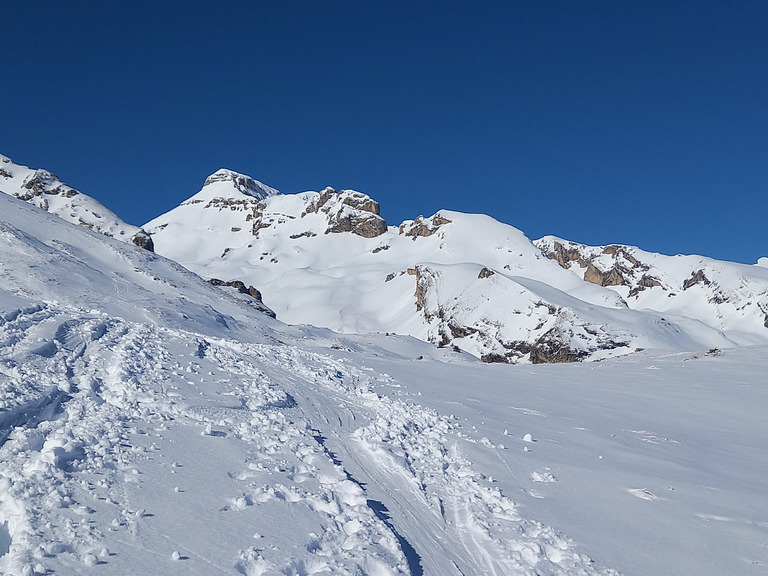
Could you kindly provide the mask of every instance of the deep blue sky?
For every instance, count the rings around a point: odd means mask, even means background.
[[[289,1],[21,1],[0,3],[0,151],[18,163],[51,170],[72,186],[97,198],[128,221],[140,225],[197,192],[206,176],[222,166],[243,172],[287,193],[331,187],[357,189],[377,199],[390,225],[443,208],[484,213],[522,229],[532,240],[548,233],[589,244],[624,243],[669,254],[694,253],[750,263],[768,254],[768,8],[766,0],[710,1],[704,0],[431,2]]]

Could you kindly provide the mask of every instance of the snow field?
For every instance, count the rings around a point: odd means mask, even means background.
[[[453,423],[430,409],[375,394],[369,386],[392,379],[292,345],[250,344],[88,314],[52,305],[8,315],[2,329],[16,344],[4,349],[2,388],[19,390],[24,419],[12,421],[0,453],[0,521],[7,524],[7,551],[0,559],[0,571],[23,574],[70,573],[98,566],[101,573],[116,573],[165,558],[167,573],[318,574],[393,574],[454,573],[525,574],[548,569],[553,574],[597,574],[588,559],[573,550],[572,544],[552,530],[519,518],[513,503],[479,475],[449,437]],[[372,495],[373,483],[384,487]],[[296,524],[283,521],[287,513]]]

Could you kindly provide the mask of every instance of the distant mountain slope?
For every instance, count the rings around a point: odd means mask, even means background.
[[[764,266],[752,266],[721,261],[699,256],[669,256],[647,252],[635,247],[616,245],[592,247],[549,236],[534,242],[549,258],[588,281],[614,290],[634,309],[676,314],[694,318],[722,332],[739,344],[765,343],[768,326],[768,271]]]
[[[379,204],[364,194],[348,190],[281,194],[257,182],[256,187],[270,192],[255,195],[242,192],[236,181],[249,178],[227,170],[210,177],[201,191],[178,207],[144,225],[159,252],[207,278],[244,281],[257,287],[270,307],[284,322],[313,324],[346,333],[391,332],[410,335],[443,346],[460,348],[488,362],[557,362],[599,358],[630,353],[639,348],[693,349],[731,346],[749,339],[768,342],[768,331],[750,324],[738,330],[738,338],[730,338],[731,324],[710,324],[708,316],[686,315],[687,310],[632,310],[616,291],[584,281],[583,277],[547,258],[520,231],[487,217],[442,210],[432,217],[406,221],[398,227],[388,227],[379,214]]]
[[[7,157],[0,155],[0,192],[19,198],[66,220],[92,229],[105,235],[132,242],[151,251],[153,248],[151,238],[141,229],[125,222],[95,199],[79,192],[63,183],[54,174],[42,169],[35,170],[15,164]]]

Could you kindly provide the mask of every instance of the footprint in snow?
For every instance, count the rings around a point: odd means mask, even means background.
[[[660,498],[648,490],[643,488],[631,488],[626,490],[629,494],[641,499],[649,501],[654,501]]]
[[[531,481],[539,483],[550,483],[557,482],[557,478],[549,471],[534,471],[530,476]]]

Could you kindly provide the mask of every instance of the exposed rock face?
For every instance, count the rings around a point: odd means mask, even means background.
[[[415,290],[416,308],[417,311],[424,311],[425,316],[428,321],[431,320],[431,316],[426,312],[426,299],[428,291],[435,283],[434,273],[427,268],[421,266],[417,266],[414,268],[407,268],[407,274],[416,276],[416,286]]]
[[[692,273],[690,278],[684,281],[682,289],[685,290],[699,283],[701,283],[708,286],[710,283],[709,279],[704,274],[703,270],[699,269],[696,273]]]
[[[482,268],[478,275],[478,279],[483,279],[488,278],[494,275],[495,273],[494,271],[486,267]]]
[[[263,304],[262,295],[260,291],[254,287],[249,285],[247,286],[242,280],[224,281],[216,278],[212,278],[207,281],[214,286],[222,286],[231,287],[237,290],[239,293],[248,295],[258,303],[257,308],[274,319],[276,316],[274,312]]]
[[[151,252],[154,252],[154,245],[153,241],[151,237],[147,232],[141,229],[131,239],[134,244]]]
[[[487,363],[515,363],[519,358],[527,355],[531,363],[535,364],[579,362],[589,354],[585,351],[573,350],[563,343],[563,339],[556,329],[552,329],[532,343],[524,341],[517,341],[504,345],[509,351],[505,354],[494,353],[483,355],[480,360]]]
[[[57,176],[46,170],[37,170],[24,180],[22,187],[29,191],[30,196],[20,198],[27,201],[34,196],[40,196],[44,194],[51,195],[56,195],[60,194],[66,197],[73,197],[79,193],[61,182]]]
[[[635,296],[640,292],[646,289],[646,288],[661,287],[663,288],[661,281],[657,278],[653,276],[644,274],[636,285],[630,290],[629,295],[630,297]]]
[[[571,262],[576,262],[583,267],[588,266],[589,261],[584,258],[576,247],[567,249],[559,242],[554,242],[554,249],[545,253],[546,256],[551,259],[555,259],[561,267],[568,269]]]
[[[595,257],[588,257],[576,246],[567,248],[559,242],[554,242],[553,249],[544,253],[548,258],[556,260],[561,267],[569,269],[572,263],[576,263],[582,268],[586,268],[584,275],[584,280],[601,286],[631,286],[631,281],[627,278],[636,270],[648,270],[648,267],[637,260],[624,247],[617,245],[611,245],[603,248],[602,254],[612,256],[615,264],[607,270],[598,268],[594,261]]]
[[[79,192],[61,181],[54,173],[40,169],[36,170],[14,164],[3,155],[0,170],[0,191],[34,205],[71,223],[83,226],[110,237],[132,242],[138,246],[153,251],[153,241],[146,232],[123,221],[95,199]]]
[[[768,293],[762,280],[752,277],[746,269],[734,275],[717,262],[700,256],[668,256],[644,252],[638,248],[616,245],[602,247],[585,245],[559,240],[553,237],[546,237],[534,242],[546,256],[557,261],[561,267],[583,274],[584,280],[610,288],[619,294],[630,307],[674,313],[697,306],[702,310],[697,319],[721,331],[736,330],[736,339],[744,324],[764,327],[768,315]],[[666,293],[666,299],[658,298],[660,292]],[[739,319],[733,316],[734,309],[739,312]]]
[[[637,297],[639,293],[648,288],[658,287],[665,291],[669,289],[658,278],[652,275],[646,274],[650,267],[636,258],[632,253],[632,249],[624,246],[616,245],[611,245],[604,247],[590,247],[572,243],[567,246],[555,240],[549,246],[546,242],[538,241],[538,245],[543,251],[544,255],[551,259],[556,260],[560,266],[566,269],[571,269],[575,265],[584,269],[583,277],[585,281],[606,287],[618,287],[625,286],[629,288],[628,297]]]
[[[325,234],[348,232],[367,238],[373,238],[384,234],[387,230],[386,221],[380,217],[380,205],[368,196],[357,191],[345,190],[337,193],[333,188],[328,187],[313,201],[308,205],[301,217],[314,213],[322,213],[327,214],[329,224]]]
[[[627,285],[627,281],[619,268],[615,266],[605,272],[598,269],[592,262],[588,262],[584,276],[584,280],[602,286],[610,286]]]
[[[444,218],[439,212],[432,217],[427,219],[420,215],[416,220],[403,222],[399,228],[399,233],[412,238],[415,240],[419,237],[428,237],[438,232],[443,225],[452,223],[449,219]]]
[[[504,328],[492,318],[483,317],[466,322],[467,314],[473,314],[466,304],[453,298],[442,301],[440,296],[443,279],[440,271],[423,264],[407,269],[406,273],[416,278],[414,295],[416,308],[430,327],[427,340],[441,347],[452,346],[461,350],[468,339],[472,342],[482,342],[484,348],[490,351],[480,355],[482,362],[497,362],[513,364],[521,362],[544,363],[577,362],[589,357],[596,351],[628,347],[627,343],[613,337],[599,325],[587,325],[575,318],[572,311],[540,300],[532,303],[525,316],[538,319],[536,327],[528,330],[532,340],[508,340],[504,335]],[[485,266],[478,275],[478,280],[482,280],[495,274]],[[569,342],[581,342],[577,347],[571,346]]]

